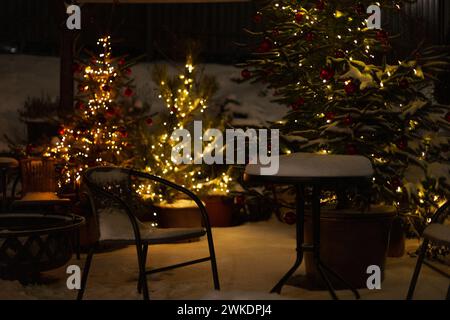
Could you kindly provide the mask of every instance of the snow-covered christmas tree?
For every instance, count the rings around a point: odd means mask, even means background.
[[[374,184],[374,199],[397,205],[411,213],[427,218],[437,205],[450,195],[449,166],[449,141],[450,119],[449,106],[436,104],[431,95],[432,81],[437,73],[449,68],[448,48],[419,48],[408,57],[400,60],[394,57],[389,34],[385,30],[368,28],[366,9],[373,1],[328,0],[308,1],[279,0],[270,2],[260,9],[255,19],[260,25],[260,31],[252,33],[258,41],[254,49],[254,57],[243,66],[242,76],[245,80],[265,82],[274,93],[274,101],[291,106],[291,111],[276,127],[280,128],[290,150],[340,154],[360,154],[370,158],[375,169]],[[379,1],[382,10],[398,10],[401,5],[400,1]]]

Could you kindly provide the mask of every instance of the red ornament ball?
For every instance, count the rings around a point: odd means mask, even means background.
[[[119,129],[119,133],[120,133],[123,138],[124,136],[124,138],[128,136],[128,135],[127,131],[125,127],[120,127]]]
[[[133,90],[130,88],[126,88],[124,92],[124,95],[128,97],[131,97],[133,94]]]
[[[330,111],[331,112],[326,112],[325,115],[326,120],[333,121],[335,117],[335,113]]]
[[[268,39],[264,39],[261,43],[258,49],[258,51],[263,53],[268,52],[272,49],[272,42]]]
[[[146,119],[146,124],[150,126],[153,124],[153,119],[150,117]]]
[[[402,187],[403,184],[402,183],[401,179],[398,177],[393,177],[390,182],[390,187],[391,185],[392,189],[396,190],[398,187]]]
[[[357,154],[357,149],[355,145],[353,144],[348,144],[346,147],[346,154],[350,155],[354,155]]]
[[[114,109],[113,108],[109,108],[106,112],[106,115],[109,117],[113,117],[116,113]]]
[[[257,24],[261,23],[263,16],[262,18],[262,14],[258,13],[254,15],[253,18],[253,22]]]
[[[351,95],[355,93],[357,89],[356,85],[351,81],[346,84],[345,83],[344,89],[347,95]]]
[[[329,81],[332,77],[333,79],[334,73],[335,73],[333,69],[329,67],[325,67],[327,68],[323,68],[320,72],[320,79]]]
[[[251,76],[251,72],[247,69],[245,69],[241,71],[241,74],[242,78],[247,79],[249,79]]]
[[[287,211],[283,216],[283,221],[288,224],[291,225],[295,224],[297,219],[295,213],[291,211]]]
[[[348,115],[343,119],[343,123],[347,126],[349,126],[353,124],[353,118],[349,115]]]
[[[64,127],[62,127],[58,129],[58,134],[62,136],[63,134],[64,136],[65,131]]]
[[[303,15],[304,17],[303,13],[299,12],[295,14],[295,20],[298,24],[299,23],[303,20]]]
[[[85,90],[85,85],[81,84],[79,84],[78,87],[78,91],[80,92],[84,92]]]
[[[336,50],[335,53],[335,57],[338,58],[344,58],[345,56],[345,54],[343,50]]]
[[[305,37],[305,38],[307,41],[312,42],[315,38],[315,37],[314,33],[310,32],[308,32]]]
[[[408,144],[407,138],[406,137],[402,137],[396,141],[396,146],[401,150],[405,150],[407,148]]]
[[[450,112],[448,112],[445,116],[446,121],[449,122],[450,122]]]
[[[84,110],[85,108],[85,104],[83,102],[79,101],[76,103],[76,108],[80,110]]]
[[[325,1],[323,0],[319,0],[316,5],[317,10],[321,11],[322,10],[325,8]]]

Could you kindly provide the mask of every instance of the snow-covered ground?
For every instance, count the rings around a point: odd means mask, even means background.
[[[22,108],[27,97],[39,97],[44,94],[56,99],[59,94],[59,59],[55,57],[47,57],[23,55],[0,55],[0,152],[5,150],[7,146],[3,137],[5,133],[13,139],[19,141],[26,137],[26,127],[20,120],[17,110]],[[232,66],[212,64],[207,64],[198,67],[203,68],[205,73],[216,77],[220,88],[214,99],[218,101],[223,101],[228,98],[239,101],[240,105],[229,106],[235,111],[244,114],[249,114],[248,124],[260,124],[278,120],[286,113],[286,108],[269,102],[269,98],[259,96],[260,87],[248,83],[240,84],[233,82],[232,78],[240,78],[240,70]],[[162,109],[161,101],[156,98],[155,87],[151,79],[151,73],[152,63],[141,63],[132,68],[132,75],[135,79],[136,95],[140,100],[150,103],[154,112]]]
[[[208,262],[149,276],[149,282],[151,299],[330,299],[327,291],[310,291],[291,285],[285,285],[281,296],[267,293],[293,263],[295,255],[295,228],[273,219],[265,222],[252,223],[230,228],[215,228],[213,232],[217,254],[219,273],[222,289],[219,293],[212,290],[212,278]],[[98,254],[94,256],[85,297],[87,299],[142,299],[136,290],[137,272],[136,252],[134,246]],[[47,285],[23,287],[16,281],[0,281],[0,299],[74,299],[77,293],[66,289],[65,267],[44,274],[49,281]],[[405,299],[410,279],[417,259],[406,256],[399,258],[390,258],[387,262],[385,278],[381,290],[359,290],[363,299]],[[207,241],[203,239],[198,242],[156,246],[150,247],[148,266],[153,268],[207,255]],[[444,299],[449,284],[447,279],[424,267],[420,276],[415,296],[416,299]],[[418,240],[408,240],[407,251],[414,251],[418,244]],[[338,295],[344,299],[353,299],[351,293],[344,291],[338,291]],[[84,265],[84,254],[81,261],[74,259],[69,264]],[[303,265],[297,273],[304,273]]]

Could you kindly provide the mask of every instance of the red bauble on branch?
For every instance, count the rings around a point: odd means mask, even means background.
[[[355,93],[357,89],[357,86],[352,82],[354,81],[350,81],[348,82],[344,85],[344,89],[347,95],[351,95]]]
[[[85,108],[85,104],[83,102],[79,101],[76,103],[76,108],[80,110],[84,110]]]
[[[349,126],[353,124],[353,118],[349,115],[347,115],[343,120],[344,125]]]
[[[450,122],[450,112],[448,112],[445,116],[446,121],[449,122]]]
[[[264,53],[269,52],[272,48],[272,42],[268,39],[264,39],[261,43],[258,49],[258,52]]]
[[[132,89],[128,87],[128,88],[125,89],[124,94],[126,97],[131,97],[133,95],[133,91]]]
[[[398,177],[396,176],[392,178],[390,182],[390,185],[393,190],[395,190],[402,186],[403,185],[401,179]]]
[[[308,32],[307,34],[306,32],[305,38],[307,41],[312,42],[315,38],[315,37],[314,33],[310,32]]]
[[[262,14],[258,13],[254,15],[252,21],[253,19],[253,22],[258,24],[262,22],[262,18],[263,18]]]
[[[324,67],[326,68],[321,69],[320,74],[320,79],[329,81],[333,77],[335,73],[333,69],[329,67]]]
[[[346,154],[350,155],[354,155],[357,154],[357,149],[355,145],[353,144],[347,144],[346,149]]]
[[[323,0],[318,0],[317,4],[316,5],[317,10],[322,11],[325,7],[325,1]]]
[[[247,79],[249,79],[251,76],[251,72],[247,69],[245,69],[241,71],[241,74],[242,78]]]
[[[338,58],[344,58],[345,56],[345,52],[342,50],[339,49],[335,51],[335,57]]]
[[[331,121],[333,121],[335,117],[335,113],[330,111],[328,112],[326,112],[325,115],[326,120]]]
[[[405,150],[408,146],[408,141],[406,137],[403,137],[399,138],[396,142],[396,146],[401,150]]]
[[[304,17],[303,13],[299,12],[295,14],[295,20],[298,24],[299,23],[303,20],[303,15]]]
[[[153,124],[153,119],[150,117],[149,116],[146,120],[146,124],[150,126]]]

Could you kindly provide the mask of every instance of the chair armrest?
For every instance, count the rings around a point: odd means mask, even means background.
[[[165,179],[146,173],[138,171],[131,170],[131,175],[158,182],[162,184],[172,188],[185,194],[195,202],[197,206],[200,210],[205,228],[209,229],[211,228],[208,215],[205,207],[201,200],[191,191],[183,187]]]

